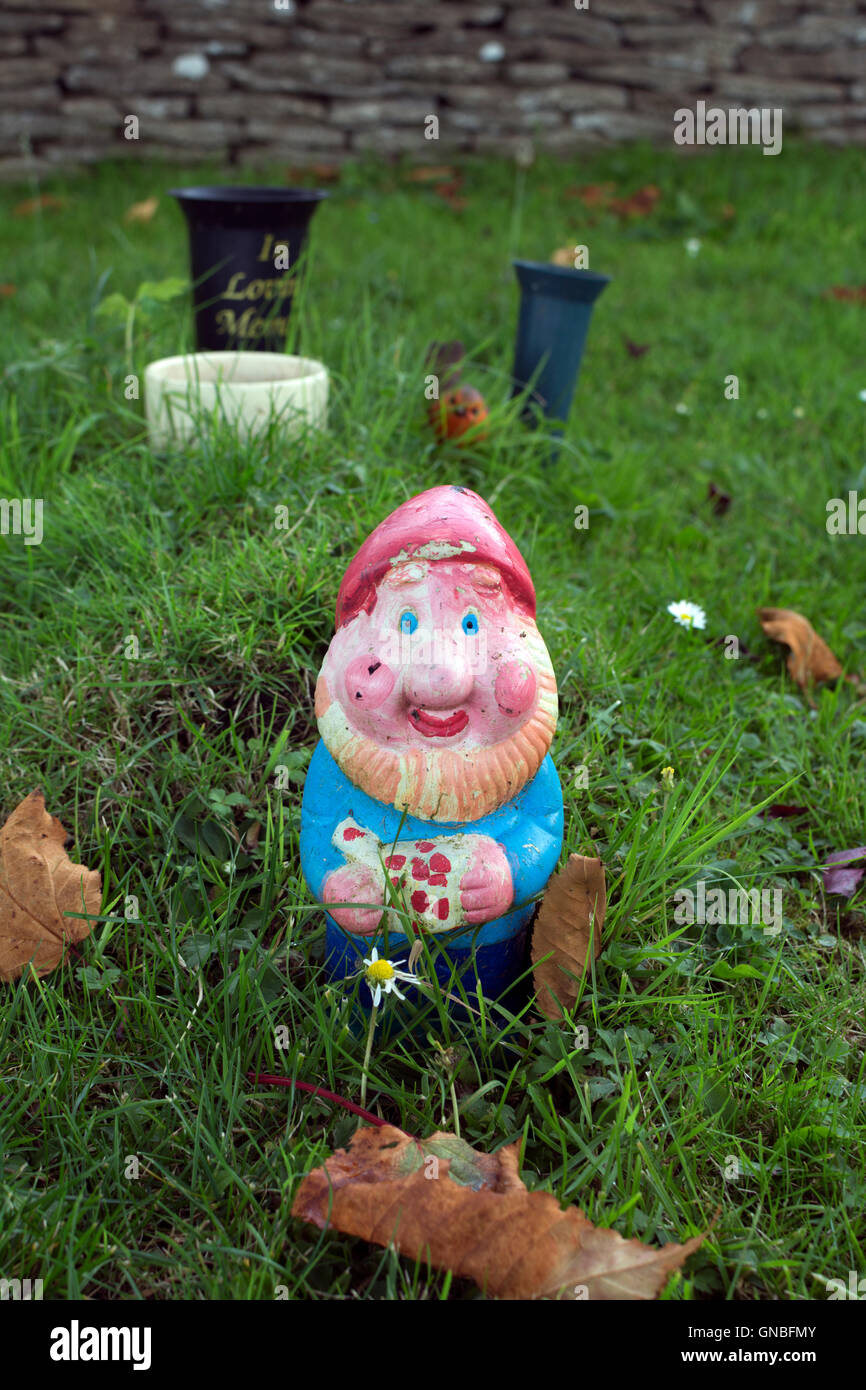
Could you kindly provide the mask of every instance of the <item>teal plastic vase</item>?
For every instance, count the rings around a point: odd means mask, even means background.
[[[571,407],[594,303],[612,277],[595,272],[521,260],[513,260],[521,294],[513,373],[513,397],[531,386],[524,417],[532,423],[537,422],[539,409],[547,419],[565,422]]]

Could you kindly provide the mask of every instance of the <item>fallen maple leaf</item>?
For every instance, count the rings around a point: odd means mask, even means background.
[[[66,204],[66,200],[50,194],[41,194],[18,203],[13,210],[13,215],[21,217],[30,216],[41,210],[62,209]]]
[[[572,854],[563,870],[552,877],[546,888],[533,929],[531,955],[538,1006],[548,1019],[559,1021],[564,1010],[574,1004],[592,939],[594,957],[599,954],[606,907],[606,887],[604,867],[600,859]]]
[[[0,981],[14,980],[30,962],[36,974],[43,975],[56,967],[65,957],[67,944],[79,942],[89,934],[93,923],[84,914],[95,917],[99,913],[102,894],[100,873],[72,862],[63,846],[68,836],[60,821],[46,812],[43,792],[35,790],[16,807],[0,830]]]
[[[826,892],[848,897],[852,896],[866,872],[866,864],[859,867],[840,867],[844,865],[850,866],[858,860],[866,859],[866,845],[858,848],[834,852],[828,855],[823,875],[823,885]]]
[[[359,1126],[347,1150],[339,1150],[302,1180],[292,1207],[292,1215],[321,1229],[331,1228],[381,1246],[393,1245],[400,1253],[474,1280],[484,1293],[501,1299],[642,1300],[657,1298],[671,1274],[700,1246],[706,1235],[694,1237],[684,1243],[653,1247],[608,1229],[596,1229],[578,1207],[562,1209],[550,1193],[528,1191],[519,1176],[519,1145],[507,1146],[492,1154],[477,1151],[453,1134],[438,1132],[420,1142],[396,1128]]]
[[[574,263],[574,248],[567,246],[554,250],[550,257],[550,263],[565,268],[575,268]]]
[[[15,296],[17,292],[17,287],[13,284],[9,283],[0,284],[0,298],[10,298]]]
[[[805,690],[810,683],[834,680],[843,674],[842,666],[828,646],[817,634],[804,616],[793,610],[768,607],[758,609],[757,613],[765,634],[773,640],[786,645],[790,648],[787,666],[789,673],[798,685]]]
[[[130,206],[124,215],[123,221],[127,224],[134,222],[148,223],[152,220],[159,205],[159,199],[154,196]]]

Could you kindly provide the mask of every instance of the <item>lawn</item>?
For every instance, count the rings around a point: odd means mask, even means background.
[[[73,836],[72,858],[103,871],[103,916],[77,954],[51,975],[0,987],[2,1274],[43,1280],[45,1298],[477,1300],[476,1286],[377,1248],[293,1221],[289,1209],[300,1178],[353,1135],[357,1118],[312,1095],[251,1085],[248,1070],[282,1073],[359,1101],[366,1032],[322,973],[324,922],[299,873],[298,829],[304,769],[317,737],[311,699],[344,567],[370,529],[407,496],[440,482],[463,482],[487,499],[526,557],[538,592],[538,621],[558,676],[561,715],[552,753],[566,792],[566,851],[602,856],[610,890],[604,949],[584,986],[572,1028],[490,1009],[483,1025],[400,1011],[372,1051],[366,1106],[416,1136],[444,1127],[487,1149],[522,1140],[524,1180],[624,1234],[660,1244],[714,1229],[665,1292],[668,1299],[826,1299],[828,1280],[866,1272],[865,900],[825,896],[819,864],[864,840],[866,705],[848,682],[803,697],[755,616],[762,604],[802,611],[852,673],[866,670],[866,539],[827,534],[826,502],[866,486],[863,303],[826,296],[827,287],[863,282],[861,155],[787,143],[777,159],[740,147],[687,158],[638,147],[518,169],[506,160],[463,165],[462,208],[395,170],[349,168],[316,215],[307,293],[293,320],[301,345],[332,371],[329,432],[302,445],[207,443],[195,457],[155,457],[125,379],[192,342],[186,299],[151,305],[131,336],[95,312],[104,296],[186,271],[186,232],[168,187],[224,179],[224,170],[117,166],[0,193],[2,280],[16,289],[0,298],[0,496],[44,498],[44,542],[0,537],[0,822],[36,786]],[[517,299],[511,256],[540,259],[577,242],[613,281],[597,304],[573,413],[558,457],[507,401]],[[487,442],[437,448],[425,419],[424,354],[430,339],[463,338],[493,417]],[[673,918],[678,887],[727,880],[783,892],[783,930],[679,925]],[[651,182],[662,196],[646,217],[587,209],[569,189],[608,181],[622,197]],[[665,607],[683,597],[707,610],[704,633],[677,627]],[[155,194],[161,201],[152,222],[125,224],[126,208]],[[64,200],[20,216],[12,210],[37,191]],[[775,801],[806,808],[797,818],[757,814]],[[733,499],[723,516],[707,500],[711,482]],[[274,528],[275,507],[289,507],[290,531]]]

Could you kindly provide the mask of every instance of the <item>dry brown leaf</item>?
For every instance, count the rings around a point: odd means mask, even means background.
[[[866,286],[833,285],[824,291],[824,297],[833,298],[841,301],[866,303]]]
[[[342,172],[342,165],[322,162],[316,162],[299,166],[287,166],[285,170],[285,178],[289,185],[305,186],[308,179],[313,178],[319,183],[334,183],[340,180]]]
[[[11,283],[0,284],[0,298],[10,298],[15,296],[17,292],[17,287]]]
[[[127,224],[135,222],[147,223],[153,219],[159,205],[159,198],[152,196],[129,207],[124,215],[123,221]]]
[[[519,1177],[519,1145],[505,1146],[492,1155],[476,1151],[452,1134],[437,1132],[421,1143],[392,1126],[377,1127],[360,1125],[347,1150],[340,1150],[301,1182],[291,1214],[324,1230],[329,1227],[381,1246],[393,1245],[402,1254],[475,1281],[486,1294],[500,1299],[647,1300],[658,1296],[670,1276],[703,1241],[704,1236],[656,1248],[606,1229],[596,1229],[576,1206],[563,1211],[552,1194],[528,1191]]]
[[[468,206],[467,200],[459,194],[463,183],[463,179],[459,175],[447,182],[437,183],[433,192],[439,197],[454,211],[461,212]]]
[[[321,182],[336,182],[340,180],[342,172],[342,165],[325,162],[314,162],[308,168],[315,178]]]
[[[66,204],[66,200],[50,194],[41,194],[18,203],[13,210],[13,215],[21,217],[31,216],[41,210],[62,209]]]
[[[60,821],[46,812],[43,792],[35,790],[16,807],[0,830],[0,980],[9,981],[19,976],[31,960],[36,974],[43,975],[57,966],[65,956],[67,944],[79,942],[89,934],[93,924],[80,914],[99,915],[102,893],[100,872],[72,862],[63,846],[68,836]]]
[[[650,344],[640,344],[632,340],[626,336],[624,339],[624,344],[629,355],[634,358],[640,358],[649,350]]]
[[[608,203],[609,210],[622,217],[643,217],[650,214],[661,197],[661,191],[656,185],[646,185],[624,199],[613,199]]]
[[[604,867],[600,859],[572,854],[564,868],[550,879],[544,894],[533,929],[531,953],[538,1006],[548,1019],[559,1021],[565,1008],[570,1008],[576,1000],[579,982],[584,972],[591,939],[594,957],[599,954],[606,907],[606,884]]]
[[[466,356],[465,344],[460,340],[434,341],[429,345],[425,359],[425,365],[429,366],[431,372],[438,376],[441,393],[456,386],[461,376],[462,365]]]
[[[555,265],[567,268],[574,268],[574,247],[562,247],[556,249],[551,255],[550,262]]]
[[[566,197],[577,197],[585,207],[597,207],[608,213],[616,213],[617,217],[645,217],[653,210],[662,195],[662,190],[654,183],[648,183],[642,188],[636,189],[626,197],[614,197],[616,190],[616,183],[584,183],[581,188],[566,188]]]
[[[413,182],[435,182],[455,178],[455,169],[451,166],[440,166],[430,165],[428,166],[421,166],[408,170],[405,175],[406,179]]]
[[[566,196],[579,198],[586,208],[596,207],[606,208],[616,190],[616,185],[611,182],[601,184],[567,188],[565,192]]]
[[[817,634],[807,619],[794,610],[767,607],[756,610],[763,629],[768,637],[791,648],[787,666],[790,675],[804,691],[810,683],[834,680],[843,674],[843,668],[829,647]]]

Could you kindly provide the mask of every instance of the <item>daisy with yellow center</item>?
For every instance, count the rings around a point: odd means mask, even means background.
[[[406,998],[395,985],[397,980],[418,985],[418,979],[414,974],[403,970],[389,960],[379,957],[377,948],[373,946],[370,958],[364,958],[364,974],[365,980],[373,995],[373,1006],[378,1007],[381,1002],[383,994],[394,994],[400,1001]]]
[[[379,957],[377,948],[373,946],[370,957],[363,958],[363,969],[346,978],[354,979],[363,974],[366,983],[372,994],[372,1008],[370,1014],[366,1048],[362,1071],[361,1088],[361,1105],[365,1105],[370,1060],[378,1009],[384,994],[393,994],[402,1001],[405,997],[396,986],[397,979],[423,988],[425,982],[409,971],[405,971],[389,960]],[[410,965],[415,958],[413,954],[410,958]]]
[[[678,624],[687,628],[704,629],[706,624],[706,616],[704,611],[700,606],[685,600],[669,603],[667,610]]]

